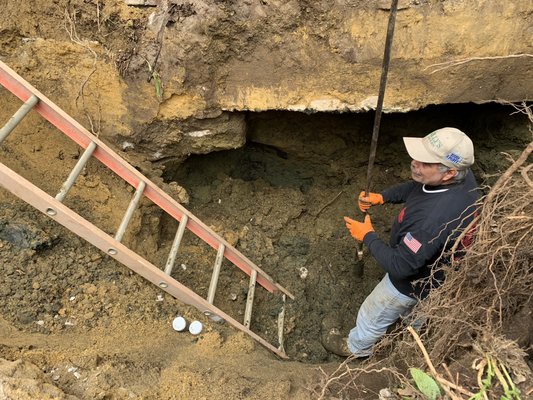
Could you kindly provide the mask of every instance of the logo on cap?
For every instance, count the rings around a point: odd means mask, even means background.
[[[463,159],[464,158],[454,153],[450,153],[445,156],[446,159],[454,164],[459,164]]]
[[[438,149],[442,148],[443,145],[437,134],[437,131],[435,131],[428,135],[427,134],[427,139],[432,146]]]

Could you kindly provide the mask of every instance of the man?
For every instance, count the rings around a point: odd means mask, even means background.
[[[370,253],[387,274],[362,304],[357,315],[356,326],[351,330],[347,339],[342,337],[338,330],[332,329],[323,339],[323,346],[331,352],[344,356],[366,357],[371,355],[373,346],[386,332],[387,328],[397,321],[399,317],[407,315],[419,299],[423,299],[431,288],[439,286],[445,276],[441,267],[445,260],[439,260],[442,251],[450,249],[461,232],[472,220],[478,194],[476,190],[477,184],[469,168],[474,162],[474,151],[472,141],[462,132],[455,128],[441,128],[422,138],[404,138],[404,143],[411,158],[411,168],[412,180],[385,190],[381,194],[360,192],[359,207],[364,213],[372,206],[388,203],[406,203],[393,224],[389,246],[374,231],[368,213],[361,223],[347,217],[343,218],[352,236],[366,245]]]

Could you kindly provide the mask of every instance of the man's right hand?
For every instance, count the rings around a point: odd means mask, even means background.
[[[378,193],[375,193],[362,191],[359,196],[358,200],[358,204],[359,208],[362,212],[366,212],[371,206],[384,204],[384,200],[382,195]]]

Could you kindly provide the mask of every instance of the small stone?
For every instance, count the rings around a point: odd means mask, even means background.
[[[396,399],[397,397],[391,390],[387,388],[384,388],[379,391],[379,400],[389,400]]]

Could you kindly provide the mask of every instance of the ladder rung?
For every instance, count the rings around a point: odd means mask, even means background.
[[[165,270],[164,270],[167,275],[170,275],[175,264],[176,257],[179,249],[180,245],[188,220],[188,216],[185,214],[183,214],[182,219],[179,224],[179,226],[176,234],[165,266]]]
[[[121,242],[126,229],[140,200],[146,186],[145,182],[141,180],[131,201],[119,227],[115,236],[115,240]]]
[[[32,95],[19,109],[10,119],[0,130],[0,145],[12,131],[31,110],[35,106],[39,100],[37,96]]]
[[[251,317],[256,285],[257,274],[257,270],[252,270],[250,276],[246,305],[244,317],[244,325],[248,328],[250,328]]]
[[[96,147],[96,143],[92,141],[87,147],[83,154],[80,158],[67,179],[63,184],[55,199],[62,202],[74,184],[83,169],[92,155]]]
[[[283,304],[279,314],[278,315],[278,339],[279,345],[278,349],[284,353],[285,353],[284,344],[284,326],[285,312],[286,300],[286,296],[284,293],[282,296]]]
[[[225,245],[221,243],[219,246],[212,275],[207,298],[208,303],[213,304],[213,302],[218,282],[220,271],[221,265],[224,257]]]

